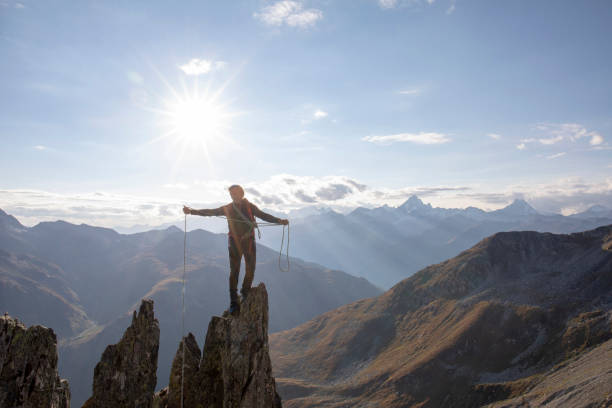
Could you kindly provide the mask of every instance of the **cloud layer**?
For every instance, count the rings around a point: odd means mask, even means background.
[[[546,123],[535,126],[534,130],[538,133],[538,137],[534,137],[522,139],[519,149],[524,149],[529,144],[538,143],[547,146],[555,145],[561,142],[568,142],[573,143],[582,140],[588,141],[589,145],[594,146],[599,146],[604,144],[604,138],[599,132],[591,130],[587,130],[584,126],[576,123],[572,123],[554,124]]]
[[[313,207],[327,207],[344,213],[358,207],[398,206],[411,196],[416,195],[435,206],[462,208],[473,206],[488,210],[500,208],[508,204],[515,198],[524,198],[539,211],[568,214],[583,211],[596,204],[612,208],[612,177],[596,181],[577,178],[562,179],[543,184],[518,184],[488,188],[476,185],[418,186],[408,186],[397,188],[385,188],[369,186],[354,179],[342,176],[311,177],[280,174],[263,181],[244,183],[247,198],[261,207],[279,213]],[[227,188],[232,182],[222,180],[176,185],[168,184],[166,188],[172,198],[157,198],[98,192],[83,194],[59,194],[45,191],[27,190],[0,190],[0,208],[18,217],[21,222],[28,225],[61,219],[78,224],[82,223],[108,227],[128,227],[139,225],[152,227],[172,223],[181,223],[183,203],[195,208],[213,208],[229,202]]]
[[[452,141],[446,134],[431,132],[421,132],[419,133],[404,133],[388,135],[370,136],[363,137],[362,140],[365,141],[378,144],[387,145],[398,142],[408,142],[418,144],[442,144]]]
[[[226,62],[222,61],[204,60],[206,59],[192,58],[188,63],[178,66],[186,75],[195,76],[207,74],[213,71],[220,70],[226,66]]]
[[[308,28],[314,26],[317,22],[323,18],[323,12],[318,9],[303,9],[303,3],[290,0],[284,0],[265,7],[258,13],[254,13],[254,17],[267,25],[274,26],[281,26],[286,25],[291,27]]]

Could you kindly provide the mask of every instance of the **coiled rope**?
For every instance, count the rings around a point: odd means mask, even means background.
[[[283,225],[281,244],[279,252],[278,264],[280,272],[290,272],[289,244],[290,242],[290,232],[289,225],[279,224],[281,223],[260,222],[248,221],[239,219],[229,218],[222,216],[217,216],[217,217],[226,219],[229,221],[249,223],[255,228],[257,228],[259,238],[261,239],[261,234],[258,227],[265,227]],[[184,375],[185,363],[184,359],[185,353],[185,309],[186,276],[187,232],[187,214],[185,214],[184,225],[184,263],[182,279],[182,305],[181,328],[182,350],[181,384],[181,408],[184,408]],[[282,251],[283,251],[285,236],[285,227],[287,227],[287,236],[286,257],[287,269],[284,269],[281,265]]]
[[[286,225],[278,223],[270,222],[259,222],[247,220],[231,218],[221,215],[215,217],[228,220],[228,221],[245,223],[252,225],[254,229],[257,229],[259,239],[261,239],[261,232],[259,231],[259,227],[268,227],[282,225],[283,227],[280,250],[279,251],[278,265],[281,272],[290,272],[289,244],[290,242],[290,228],[289,224]],[[286,256],[286,260],[287,268],[285,269],[281,266],[282,252],[284,247],[285,233],[285,226],[287,229],[287,237]]]

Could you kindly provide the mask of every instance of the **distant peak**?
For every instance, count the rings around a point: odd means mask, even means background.
[[[14,228],[25,228],[15,217],[7,213],[1,209],[0,210],[0,226],[3,225],[8,225]]]
[[[500,212],[516,214],[524,215],[535,214],[539,214],[536,210],[523,199],[517,198],[509,205],[500,210]]]
[[[412,195],[398,208],[401,208],[410,211],[421,208],[425,207],[424,203],[422,201],[418,196],[414,195]]]

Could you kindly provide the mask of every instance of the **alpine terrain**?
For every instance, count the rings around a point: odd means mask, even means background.
[[[277,383],[286,407],[474,407],[487,405],[509,407],[528,406],[599,407],[612,405],[612,225],[584,232],[565,235],[531,232],[502,232],[487,238],[452,259],[426,268],[399,283],[379,297],[361,300],[326,313],[296,328],[271,335],[270,346]]]

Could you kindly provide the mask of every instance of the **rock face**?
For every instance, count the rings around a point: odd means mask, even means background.
[[[122,407],[139,408],[147,408],[151,407],[157,379],[156,375],[160,333],[158,320],[154,318],[153,300],[143,300],[138,313],[134,313],[131,325],[127,328],[120,342],[115,345],[109,345],[104,352],[100,361],[96,366],[94,374],[93,395],[82,407],[93,408],[118,408]]]
[[[609,342],[612,338],[612,230],[612,225],[570,235],[527,232],[497,233],[452,259],[426,268],[395,286],[380,297],[356,302],[327,313],[291,330],[273,334],[270,341],[278,388],[287,408],[383,407],[388,408],[469,408],[492,404],[496,406],[551,406],[592,407],[609,406],[609,386],[601,387],[602,380],[610,381],[612,370]]]
[[[37,407],[70,408],[70,394],[68,382],[60,379],[57,370],[58,357],[56,336],[52,329],[39,326],[33,326],[27,329],[21,322],[6,315],[0,317],[0,407],[39,408]]]
[[[281,401],[276,392],[276,385],[272,373],[268,342],[268,297],[265,285],[261,284],[251,290],[246,300],[242,303],[240,313],[237,317],[226,313],[221,317],[213,317],[210,322],[201,358],[199,349],[194,336],[190,333],[180,344],[173,363],[168,388],[158,393],[156,403],[159,407],[176,408],[181,406],[181,389],[183,344],[185,347],[185,359],[183,391],[184,406],[198,408],[252,408],[259,407],[282,408]]]

